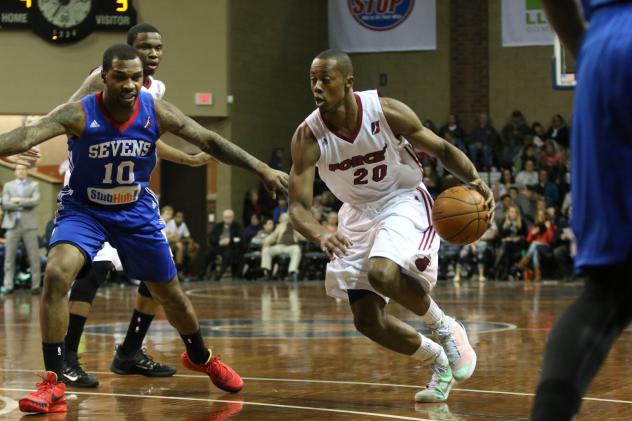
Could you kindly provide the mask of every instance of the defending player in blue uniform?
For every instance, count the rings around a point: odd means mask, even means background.
[[[562,421],[572,419],[579,410],[581,399],[606,357],[612,345],[632,319],[632,195],[630,191],[632,174],[632,1],[583,0],[584,16],[591,21],[587,32],[575,0],[542,0],[550,22],[565,45],[578,60],[578,72],[572,131],[571,154],[572,224],[578,243],[576,265],[588,275],[584,290],[562,315],[553,328],[546,346],[541,377],[531,419],[538,421],[549,420]]]
[[[33,125],[22,127],[0,135],[0,156],[19,153],[58,135],[68,134],[72,169],[69,185],[60,192],[58,213],[45,275],[40,317],[44,359],[47,372],[37,390],[19,401],[21,410],[27,412],[66,412],[65,385],[58,381],[63,367],[63,342],[68,323],[67,294],[70,284],[89,264],[103,242],[108,241],[118,250],[126,272],[132,277],[146,281],[151,294],[163,307],[169,321],[179,332],[187,349],[180,358],[186,368],[207,373],[215,385],[229,392],[238,392],[244,384],[237,373],[218,359],[204,344],[194,309],[179,284],[167,241],[160,231],[164,225],[159,217],[157,200],[147,186],[156,161],[155,142],[162,133],[171,132],[194,144],[226,164],[239,166],[260,176],[270,189],[279,190],[287,188],[287,175],[268,166],[217,134],[203,128],[172,105],[141,92],[143,74],[141,61],[135,49],[122,43],[109,48],[104,54],[102,75],[105,85],[104,92],[85,97],[82,101],[61,105]]]

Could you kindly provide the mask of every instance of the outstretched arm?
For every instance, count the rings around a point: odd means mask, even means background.
[[[158,158],[179,164],[186,165],[192,167],[198,167],[215,160],[212,156],[204,152],[201,152],[197,154],[189,154],[171,146],[159,139],[156,144],[157,150]]]
[[[59,106],[52,111],[47,115],[38,120],[31,125],[22,126],[0,135],[0,156],[12,155],[24,152],[37,145],[58,135],[67,134],[73,136],[80,136],[83,130],[85,119],[80,103],[68,103]]]
[[[574,0],[543,0],[542,3],[549,22],[557,34],[564,45],[570,50],[574,57],[577,57],[579,50],[581,39],[585,31],[585,25],[580,12],[577,2]]]
[[[340,234],[328,232],[314,217],[311,212],[313,197],[313,187],[315,175],[315,166],[320,156],[320,149],[311,131],[306,124],[302,123],[295,132],[292,141],[291,149],[293,164],[290,172],[289,183],[289,213],[293,227],[309,240],[320,245],[322,250],[331,258],[335,255],[343,256],[351,243],[348,239]]]
[[[401,102],[390,98],[380,98],[381,104],[388,123],[395,135],[402,136],[425,152],[441,161],[445,168],[460,180],[471,185],[479,191],[485,198],[491,221],[493,220],[493,212],[495,205],[492,192],[480,177],[474,165],[465,154],[456,147],[423,126],[418,116],[408,106]]]
[[[155,105],[156,114],[161,133],[170,132],[197,146],[202,150],[224,163],[245,169],[259,176],[271,191],[285,191],[287,187],[287,174],[273,169],[244,150],[218,134],[203,127],[192,119],[186,116],[177,108],[166,101],[156,100]]]

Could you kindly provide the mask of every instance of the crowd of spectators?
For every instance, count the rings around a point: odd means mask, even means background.
[[[538,281],[545,277],[549,278],[570,279],[574,278],[573,259],[575,248],[574,237],[568,223],[571,211],[569,176],[570,166],[569,156],[570,136],[569,128],[561,114],[553,115],[547,129],[539,121],[529,124],[522,111],[514,110],[499,133],[485,114],[480,114],[478,122],[469,133],[460,125],[457,115],[451,114],[446,124],[437,132],[468,155],[483,177],[493,189],[497,203],[494,222],[480,240],[470,245],[462,247],[444,243],[440,251],[440,276],[458,282],[465,278],[483,281],[490,278],[502,280],[521,279]],[[425,169],[425,183],[433,196],[458,183],[436,160],[420,154]],[[423,124],[432,131],[436,126],[429,120]]]
[[[539,122],[528,123],[522,111],[515,110],[508,117],[506,124],[498,131],[486,114],[480,114],[477,123],[469,130],[463,126],[455,114],[450,114],[446,122],[438,130],[431,120],[423,124],[467,154],[494,192],[497,204],[493,223],[477,242],[463,247],[443,243],[440,252],[440,278],[459,282],[465,279],[484,281],[488,279],[508,280],[515,279],[539,280],[546,278],[573,279],[574,238],[568,224],[571,211],[569,177],[569,130],[562,115],[554,115],[547,127]],[[283,196],[273,200],[263,188],[249,190],[244,200],[242,225],[235,222],[232,210],[224,211],[222,221],[212,228],[208,241],[210,249],[204,264],[206,278],[220,279],[230,267],[233,278],[272,279],[284,277],[296,279],[305,277],[306,266],[313,269],[315,261],[322,267],[315,275],[322,276],[326,259],[319,250],[306,242],[287,222],[287,200]],[[341,204],[317,178],[312,213],[331,233],[337,230],[337,212]],[[434,198],[445,189],[460,184],[438,161],[420,152],[424,170],[424,182]],[[284,170],[282,149],[274,149],[270,164]],[[301,259],[309,255],[311,266]]]

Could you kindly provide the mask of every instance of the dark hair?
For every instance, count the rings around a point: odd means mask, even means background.
[[[316,60],[317,59],[335,60],[336,66],[341,72],[345,77],[353,73],[353,66],[350,57],[345,53],[339,50],[332,49],[328,49],[323,51],[316,56]]]
[[[113,60],[116,58],[122,60],[132,60],[140,57],[137,52],[133,47],[126,44],[115,44],[107,49],[104,53],[103,58],[102,67],[103,71],[107,71],[111,69]]]
[[[131,46],[135,42],[136,38],[139,33],[160,33],[160,31],[154,26],[150,24],[146,23],[141,23],[134,26],[128,30],[127,37],[127,44]]]

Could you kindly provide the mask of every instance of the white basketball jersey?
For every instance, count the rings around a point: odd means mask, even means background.
[[[389,126],[384,115],[377,92],[373,90],[354,93],[358,108],[359,120],[355,133],[350,137],[338,134],[328,128],[317,108],[305,120],[318,142],[321,154],[317,164],[320,176],[334,195],[342,201],[351,205],[361,205],[385,201],[400,194],[412,191],[422,183],[423,171],[410,143],[402,137],[396,137]]]

